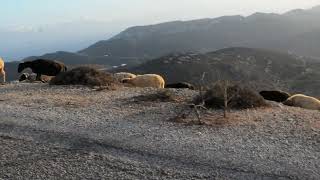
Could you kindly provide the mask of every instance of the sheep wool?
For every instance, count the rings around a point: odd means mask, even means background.
[[[6,81],[6,75],[4,69],[5,64],[3,59],[0,57],[0,74],[2,81],[0,82],[5,83]]]
[[[320,101],[317,99],[313,97],[308,96],[301,94],[297,94],[290,97],[290,98],[286,100],[283,104],[290,106],[299,107],[312,110],[320,110]]]
[[[159,88],[163,88],[165,87],[165,83],[164,79],[160,75],[154,74],[146,74],[142,75],[139,75],[134,78],[129,78],[125,79],[121,82],[126,83],[127,83],[132,85],[136,87],[150,87]]]

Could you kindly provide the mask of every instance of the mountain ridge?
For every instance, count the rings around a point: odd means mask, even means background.
[[[320,13],[318,7],[305,10],[293,10],[282,14],[268,13],[255,13],[246,17],[238,15],[232,16],[224,16],[216,18],[210,18],[187,21],[175,21],[145,26],[136,26],[128,28],[112,38],[108,40],[99,41],[85,49],[78,52],[89,55],[102,55],[108,53],[117,56],[148,57],[155,58],[171,52],[188,51],[193,51],[208,52],[228,47],[240,46],[245,47],[258,48],[287,51],[293,51],[297,54],[320,57],[320,52],[304,52],[310,47],[318,47],[312,44],[307,44],[307,47],[296,48],[292,48],[290,44],[283,46],[276,46],[281,42],[280,44],[285,44],[295,37],[305,33],[313,32],[320,29],[316,14]]]
[[[276,50],[293,53],[297,55],[320,58],[320,42],[316,41],[320,33],[320,24],[314,23],[319,21],[313,14],[320,13],[320,5],[311,9],[301,10],[298,9],[289,11],[282,14],[268,13],[255,13],[248,16],[235,15],[186,21],[173,21],[143,26],[136,26],[130,27],[110,38],[106,40],[101,40],[84,49],[74,53],[77,56],[88,56],[95,58],[103,59],[107,56],[113,58],[112,64],[107,61],[102,64],[108,64],[112,66],[116,64],[135,64],[141,60],[142,62],[160,57],[173,52],[189,52],[191,51],[204,53],[230,47],[243,47],[267,49]],[[67,56],[60,59],[68,61]],[[132,63],[127,59],[133,59]],[[298,22],[306,22],[301,24]],[[118,63],[113,62],[118,61]]]

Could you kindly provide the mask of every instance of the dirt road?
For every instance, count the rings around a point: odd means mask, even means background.
[[[137,103],[131,99],[138,95],[156,90],[150,89],[122,89],[115,91],[95,91],[91,89],[82,87],[58,87],[39,84],[20,84],[0,86],[0,179],[142,179],[320,179],[320,112],[284,107],[236,112],[234,116],[238,118],[239,122],[225,124],[217,126],[191,126],[169,121],[170,118],[175,116],[176,103],[167,102],[147,103]],[[194,92],[186,90],[174,92],[182,96],[192,96]]]

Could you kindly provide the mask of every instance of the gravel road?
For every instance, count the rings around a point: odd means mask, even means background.
[[[203,125],[189,125],[170,121],[176,114],[178,103],[168,102],[135,102],[133,97],[143,94],[155,92],[157,90],[146,88],[124,88],[113,91],[97,91],[79,86],[68,87],[60,86],[51,86],[44,84],[7,84],[0,87],[0,179],[320,179],[320,112],[288,107],[279,105],[269,108],[232,112],[231,119],[227,122],[211,126]],[[192,97],[196,92],[187,90],[171,90],[174,94],[185,98]],[[216,120],[213,115],[211,121]],[[220,115],[216,110],[215,114]]]

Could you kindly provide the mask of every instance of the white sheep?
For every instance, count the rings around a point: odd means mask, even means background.
[[[320,100],[317,99],[313,97],[308,96],[301,94],[296,94],[287,99],[283,104],[290,106],[299,107],[312,110],[320,110]]]
[[[134,78],[127,78],[122,80],[122,83],[127,83],[132,85],[136,87],[150,87],[159,88],[163,88],[165,87],[165,83],[164,79],[160,75],[154,74],[145,74],[143,75],[139,75]]]

